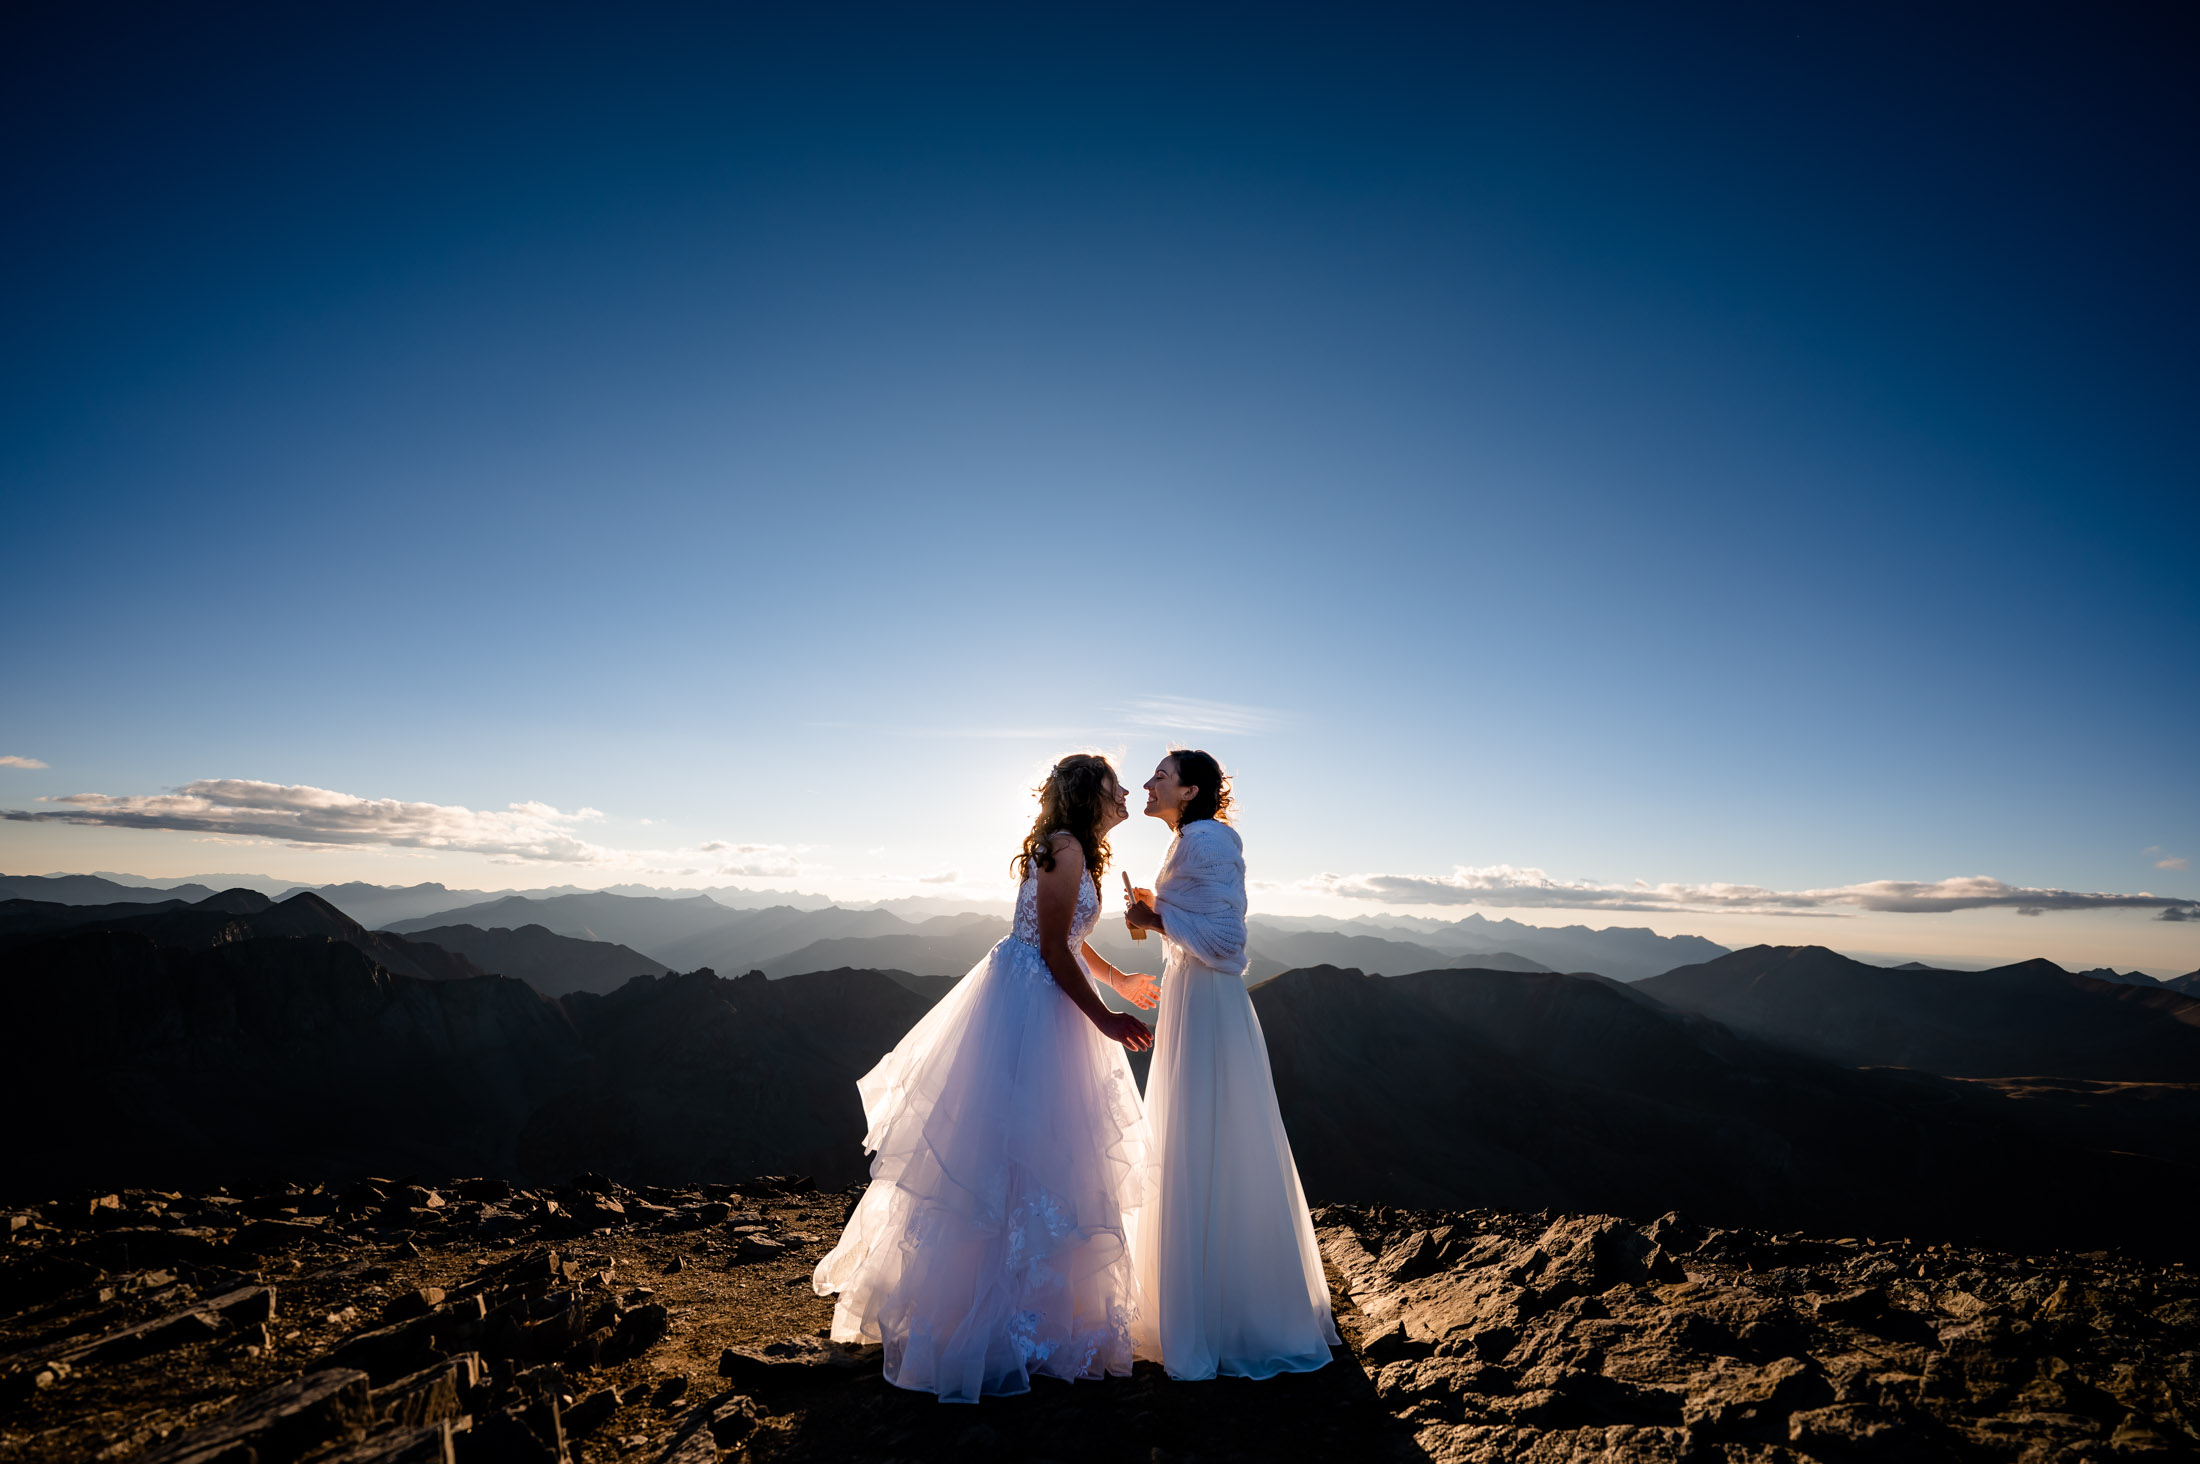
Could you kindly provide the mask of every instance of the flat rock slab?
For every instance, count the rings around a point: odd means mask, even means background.
[[[145,1464],[256,1464],[261,1459],[293,1459],[319,1444],[363,1431],[373,1419],[367,1374],[351,1369],[326,1369],[271,1388],[244,1401],[218,1420],[173,1438],[141,1456]]]
[[[72,1346],[54,1354],[60,1360],[74,1363],[104,1361],[164,1350],[217,1336],[226,1324],[242,1326],[271,1320],[275,1314],[275,1292],[271,1287],[246,1286],[209,1298],[160,1317],[108,1333],[92,1341]]]
[[[428,1425],[402,1427],[371,1436],[333,1452],[316,1455],[310,1464],[456,1464],[453,1430],[448,1420]]]

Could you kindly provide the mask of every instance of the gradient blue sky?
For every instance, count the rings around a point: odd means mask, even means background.
[[[1464,913],[1424,901],[1481,879],[1478,909],[1848,948],[2200,967],[2200,926],[2150,909],[1878,913],[1859,895],[1778,902],[1686,890],[1630,901],[1603,888],[1739,884],[1783,893],[1978,876],[2035,889],[2200,898],[2194,37],[2170,7],[75,7],[12,15],[1,64],[10,224],[0,238],[0,808],[97,818],[0,823],[0,866],[516,885],[640,881],[997,895],[1036,771],[1089,743],[1121,752],[1140,776],[1172,738],[1211,746],[1240,774],[1259,903],[1278,911]],[[337,834],[297,794],[155,797],[209,778],[312,787],[443,810],[344,809]],[[1499,866],[1546,871],[1559,890],[1507,905],[1527,876],[1453,876]],[[1134,870],[1151,870],[1158,826],[1119,841]],[[315,840],[269,840],[254,797]]]

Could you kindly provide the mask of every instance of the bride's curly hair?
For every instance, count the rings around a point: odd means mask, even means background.
[[[1233,799],[1230,779],[1213,756],[1203,750],[1178,748],[1168,755],[1176,761],[1178,782],[1196,787],[1197,791],[1180,815],[1179,826],[1203,819],[1213,819],[1227,824]]]
[[[1056,868],[1050,837],[1057,832],[1067,832],[1076,837],[1083,851],[1086,869],[1097,891],[1112,853],[1098,829],[1111,782],[1120,787],[1120,780],[1111,764],[1100,755],[1080,753],[1061,758],[1035,792],[1041,803],[1039,812],[1019,852],[1010,863],[1019,884],[1033,867],[1046,872]]]

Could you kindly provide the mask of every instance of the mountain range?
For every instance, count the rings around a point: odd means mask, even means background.
[[[853,908],[727,910],[700,896],[676,900],[595,892],[544,897],[509,896],[483,904],[397,922],[390,928],[411,935],[460,924],[480,927],[533,923],[558,934],[585,940],[618,942],[672,970],[708,968],[727,974],[758,970],[777,977],[843,966],[945,976],[963,975],[1009,928],[1005,916],[967,912],[910,920],[881,908]],[[1447,965],[1542,971],[1548,966],[1522,954],[1504,951],[1461,953],[1370,932],[1322,930],[1256,917],[1249,921],[1249,981],[1259,981],[1295,966],[1347,962],[1363,968],[1394,973]],[[1134,944],[1116,922],[1103,921],[1092,942],[1108,959],[1127,969],[1159,972],[1163,946],[1157,941]],[[1647,932],[1621,931],[1611,954],[1622,969],[1633,970],[1641,957],[1638,937]],[[1564,934],[1566,948],[1597,953],[1599,933],[1577,928]],[[1684,943],[1670,949],[1724,951],[1710,942],[1678,937]]]
[[[425,980],[445,980],[484,975],[483,969],[439,946],[411,941],[391,933],[370,931],[314,894],[298,894],[279,904],[257,891],[238,888],[196,901],[129,902],[103,905],[73,905],[17,899],[0,901],[0,950],[30,946],[64,933],[132,936],[160,948],[193,951],[268,940],[339,942],[356,949],[385,971]]]
[[[368,928],[406,932],[461,925],[515,930],[533,924],[572,938],[620,943],[666,968],[784,973],[839,964],[823,952],[812,966],[787,966],[784,959],[812,942],[895,935],[935,942],[908,948],[911,960],[957,975],[981,953],[959,935],[970,927],[930,925],[933,920],[986,916],[1005,923],[1007,905],[924,896],[840,906],[816,896],[725,887],[699,891],[628,885],[597,891],[572,887],[492,892],[451,889],[435,882],[402,887],[356,883],[307,887],[254,877],[222,876],[220,882],[154,882],[131,876],[0,876],[0,896],[74,904],[202,900],[219,889],[244,886],[281,900],[301,892],[315,893]],[[1330,963],[1392,973],[1451,965],[1589,971],[1628,981],[1723,954],[1726,948],[1693,936],[1662,937],[1642,928],[1539,927],[1473,915],[1453,922],[1403,915],[1348,919],[1256,916],[1250,977],[1258,980],[1294,966]],[[839,952],[854,964],[896,967],[907,963],[889,952]],[[806,931],[784,930],[803,916],[819,917]],[[742,918],[776,910],[771,920],[751,924]]]
[[[2145,1229],[2182,1210],[2182,1176],[2200,1155],[2200,1088],[2114,1084],[2006,1089],[1926,1073],[1848,1068],[1736,1032],[1629,986],[1597,978],[1528,973],[1431,971],[1382,980],[1326,968],[1288,973],[1254,989],[1284,1117],[1309,1197],[1351,1196],[1363,1203],[1656,1214],[1671,1209],[1717,1225],[1795,1223],[1825,1234],[1969,1233],[2009,1244],[2064,1244],[2077,1235],[2150,1245]],[[2087,982],[2096,1001],[2112,989]]]
[[[1531,959],[1552,970],[1597,973],[1622,981],[1638,980],[1681,965],[1702,962],[1726,953],[1727,948],[1701,937],[1686,935],[1666,937],[1642,927],[1532,926],[1508,918],[1493,920],[1475,913],[1454,921],[1389,913],[1337,921],[1319,917],[1261,916],[1263,922],[1278,929],[1333,930],[1407,940],[1454,958],[1445,964],[1460,964],[1459,957],[1507,952]]]
[[[2041,959],[1979,972],[1874,968],[1821,947],[1759,947],[1653,977],[1633,987],[1673,1009],[1697,1013],[1738,1032],[1847,1066],[1903,1067],[1960,1077],[2039,1076],[2098,1080],[2200,1084],[2200,1000],[2153,983],[2148,988],[2073,974]]]
[[[2002,973],[1890,973],[1807,948],[1752,948],[1656,982],[1450,967],[1376,977],[1334,967],[1295,970],[1254,986],[1283,1108],[1311,1200],[1603,1210],[1645,1217],[1678,1208],[1713,1224],[1808,1224],[1853,1233],[1971,1236],[2078,1247],[2171,1245],[2200,1141],[2200,1088],[2186,1067],[2195,1001],[2027,965]],[[0,903],[0,1102],[39,1121],[18,1127],[0,1190],[46,1195],[75,1184],[187,1184],[277,1173],[329,1178],[411,1171],[556,1179],[583,1169],[652,1184],[800,1170],[831,1186],[863,1177],[855,1081],[953,982],[945,976],[841,968],[773,979],[638,975],[609,992],[547,994],[410,935],[368,931],[310,893],[277,904],[241,889],[192,905],[68,907],[45,901]],[[1828,1053],[1824,1016],[1763,1036],[1785,990],[1812,1002],[1844,984],[1879,1004],[1858,1031],[1932,1030],[1951,989],[1957,979],[1974,1027],[1998,1043],[1973,1077],[1871,1064],[1969,1059],[1962,1048]],[[1692,1009],[1732,988],[1754,995],[1722,1020]],[[913,940],[981,939],[983,916]],[[651,897],[591,896],[614,913]]]
[[[523,979],[543,995],[557,997],[576,992],[610,993],[637,975],[670,975],[666,966],[617,943],[577,939],[557,934],[539,925],[485,929],[469,925],[440,926],[416,933],[412,939],[457,953],[484,971]]]
[[[0,876],[0,900],[18,899],[73,905],[98,905],[128,903],[156,904],[178,899],[187,903],[204,899],[229,886],[210,886],[188,882],[171,887],[126,884],[97,875],[59,874],[48,876]]]

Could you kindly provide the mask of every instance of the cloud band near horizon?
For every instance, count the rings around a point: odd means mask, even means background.
[[[1705,914],[1842,914],[1852,910],[1900,913],[1946,913],[2003,907],[2033,917],[2051,910],[2116,909],[2155,910],[2163,921],[2200,920],[2200,899],[2149,893],[2086,892],[2016,886],[1982,875],[1927,882],[1881,880],[1824,889],[1781,891],[1753,885],[1722,883],[1611,884],[1553,880],[1542,870],[1501,865],[1482,868],[1457,867],[1449,875],[1324,874],[1300,883],[1301,890],[1389,904],[1459,905]]]
[[[500,811],[390,799],[372,799],[306,785],[282,785],[242,778],[193,781],[167,794],[124,796],[84,793],[43,800],[64,806],[53,810],[0,810],[6,820],[200,833],[235,838],[259,838],[295,844],[423,849],[485,855],[498,862],[570,864],[729,876],[788,876],[804,872],[796,851],[783,846],[712,841],[690,852],[619,850],[579,838],[574,828],[605,817],[600,811],[585,807],[569,813],[540,802],[515,803]],[[665,862],[696,864],[707,867],[663,869]]]
[[[310,845],[405,848],[479,854],[503,863],[557,863],[682,875],[789,877],[813,871],[788,846],[712,841],[682,852],[614,849],[579,837],[575,829],[605,816],[591,807],[569,812],[532,800],[498,810],[364,797],[305,785],[284,785],[246,779],[207,779],[156,795],[75,794],[44,800],[62,806],[51,810],[0,810],[0,820],[186,832]],[[2139,909],[2168,921],[2200,920],[2200,898],[2023,887],[1982,875],[1925,882],[1886,880],[1792,892],[1739,883],[1607,883],[1553,879],[1540,869],[1498,865],[1479,868],[1460,866],[1447,875],[1323,874],[1297,883],[1301,891],[1398,906],[1451,905],[1700,914],[1772,914],[1837,916],[1852,912],[1940,913],[1999,907],[2034,916],[2050,910]]]

